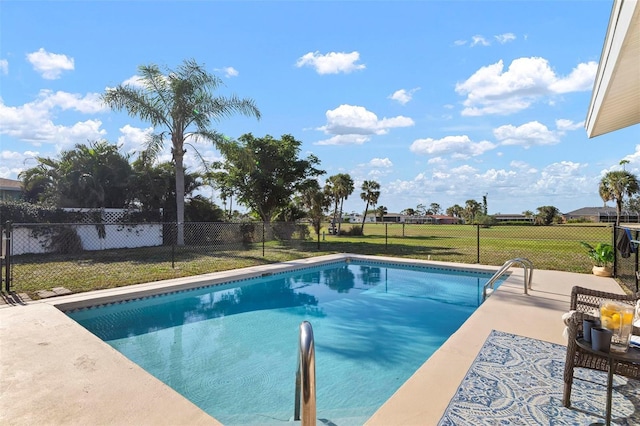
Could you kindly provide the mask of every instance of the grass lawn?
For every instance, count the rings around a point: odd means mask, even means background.
[[[14,256],[12,291],[25,292],[35,299],[35,291],[63,286],[74,292],[81,292],[246,267],[326,254],[342,252],[468,263],[477,263],[479,252],[480,264],[501,266],[508,258],[525,257],[532,261],[535,268],[587,273],[591,271],[591,264],[579,242],[586,241],[592,244],[611,241],[612,227],[559,225],[555,226],[497,226],[486,228],[464,225],[433,225],[365,224],[365,236],[332,236],[323,228],[319,244],[315,236],[312,240],[282,243],[273,241],[265,244],[254,244],[247,248],[233,247],[190,246],[175,248],[169,246],[84,252],[72,255],[51,254]],[[342,229],[347,230],[355,225],[343,224]]]

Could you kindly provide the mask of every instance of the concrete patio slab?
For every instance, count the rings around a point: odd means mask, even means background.
[[[311,265],[314,261],[305,259],[288,263],[201,276],[191,280],[182,279],[53,298],[19,305],[4,305],[0,310],[0,424],[14,425],[45,424],[94,425],[98,424],[175,425],[221,424],[69,318],[58,307],[70,308],[124,298],[129,293],[137,296],[165,292],[177,286],[194,286],[213,281],[220,282],[237,276],[245,277]],[[572,286],[576,285],[613,292],[622,292],[615,280],[588,275],[549,271],[535,271],[529,296],[523,294],[523,271],[513,267],[510,277],[420,369],[370,418],[366,425],[421,425],[437,423],[489,333],[493,329],[563,344],[561,315],[568,310],[569,298]],[[321,256],[320,262],[336,261],[351,255]],[[496,271],[496,267],[463,264],[459,267]],[[416,262],[405,259],[374,257],[393,262]],[[439,262],[418,262],[422,264],[453,265]]]

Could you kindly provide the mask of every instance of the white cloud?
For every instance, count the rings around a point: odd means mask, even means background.
[[[456,40],[455,42],[454,40],[454,45],[457,46],[462,46],[466,44],[468,42],[465,40]]]
[[[361,145],[370,140],[370,137],[361,135],[353,134],[349,134],[345,135],[336,135],[326,139],[316,142],[315,145]]]
[[[40,48],[38,51],[27,54],[27,59],[33,66],[35,71],[41,74],[44,79],[52,80],[60,78],[63,71],[74,70],[74,59],[62,54],[58,54],[47,52],[44,48]]]
[[[153,131],[153,127],[149,127],[145,129],[134,127],[128,124],[119,129],[121,135],[117,138],[117,143],[123,151],[129,154],[133,154],[139,152],[145,148],[145,145]]]
[[[40,154],[35,151],[30,151],[18,152],[5,150],[0,152],[0,177],[7,178],[16,179],[18,174],[24,170],[33,167],[37,164],[37,160],[35,158]]]
[[[464,109],[461,115],[470,116],[477,116],[489,114],[511,114],[527,108],[535,101],[544,96],[579,91],[590,90],[597,70],[596,62],[581,63],[573,70],[569,76],[561,77],[554,72],[546,59],[537,57],[515,59],[505,72],[502,59],[496,63],[481,68],[465,81],[457,84],[455,89],[458,94],[467,96],[463,103]]]
[[[360,58],[359,52],[355,51],[350,53],[338,52],[331,52],[324,55],[317,52],[310,52],[297,59],[296,66],[298,67],[309,66],[315,69],[318,74],[329,74],[348,73],[366,68],[364,64],[357,64]]]
[[[57,107],[63,110],[74,110],[83,113],[91,114],[107,110],[108,108],[105,106],[100,98],[100,94],[94,93],[89,93],[83,96],[79,94],[75,94],[59,91],[55,92],[48,90],[41,90],[38,96],[39,104],[42,107],[50,110]]]
[[[597,186],[593,180],[584,174],[585,164],[577,163],[569,161],[560,161],[562,162],[553,163],[542,169],[538,178],[531,186],[531,190],[535,193],[543,195],[560,195],[572,197],[576,194],[583,194],[587,193]]]
[[[125,86],[129,86],[137,88],[143,88],[144,86],[143,80],[142,77],[138,75],[135,75],[123,81],[122,85]]]
[[[536,168],[531,166],[527,163],[523,161],[518,160],[514,160],[510,162],[510,167],[514,169],[516,169],[524,173],[533,174],[537,173],[538,171]]]
[[[447,136],[441,139],[436,139],[428,138],[415,140],[410,147],[410,151],[417,154],[426,155],[439,155],[448,154],[457,155],[463,158],[467,158],[471,156],[477,156],[495,148],[495,144],[488,141],[473,142],[467,135],[462,135],[458,136]]]
[[[516,39],[516,36],[512,33],[503,33],[505,34],[495,35],[494,37],[499,43],[504,44],[508,42],[512,41]]]
[[[560,141],[558,133],[549,129],[544,125],[535,120],[517,127],[510,125],[504,125],[494,129],[493,133],[497,140],[503,145],[519,145],[528,148],[532,146],[543,145],[552,145],[556,144]]]
[[[479,45],[482,46],[489,46],[490,44],[491,43],[486,40],[486,38],[480,35],[476,35],[472,37],[472,41],[470,45],[472,47]]]
[[[591,62],[578,64],[567,77],[556,79],[549,87],[552,92],[561,94],[579,91],[587,91],[592,90],[595,76],[597,71],[597,63],[592,61]]]
[[[390,168],[394,165],[393,164],[389,158],[374,158],[368,163],[370,167],[385,168]]]
[[[555,122],[558,130],[561,131],[575,130],[580,129],[584,127],[584,121],[578,122],[579,123],[574,123],[573,121],[566,119],[559,119]]]
[[[420,89],[419,87],[408,90],[402,89],[396,91],[391,95],[388,98],[396,101],[403,105],[404,105],[411,101],[414,93]]]
[[[2,75],[7,75],[8,73],[9,68],[9,64],[7,60],[5,59],[0,59],[0,73],[4,74]]]
[[[399,127],[408,127],[414,125],[414,121],[408,117],[400,116],[389,118],[378,119],[375,113],[367,110],[363,107],[343,104],[333,110],[326,111],[327,124],[317,129],[335,136],[327,140],[317,142],[317,144],[322,145],[361,144],[369,140],[371,135],[380,135],[388,133],[389,129]]]
[[[231,67],[223,67],[225,68],[217,69],[215,70],[223,72],[224,76],[227,78],[235,77],[239,75],[239,73],[235,68]]]
[[[54,92],[47,90],[41,90],[36,100],[18,107],[6,106],[0,98],[0,134],[5,134],[37,146],[44,143],[57,144],[63,144],[84,143],[88,140],[100,139],[106,132],[102,127],[102,122],[96,119],[77,122],[71,125],[54,124],[56,110],[73,110],[83,113],[93,113],[101,111],[105,108],[100,101],[98,95],[91,93],[84,96],[62,92]]]

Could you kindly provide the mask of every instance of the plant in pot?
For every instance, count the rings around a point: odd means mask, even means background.
[[[603,243],[598,243],[595,247],[585,242],[581,242],[581,245],[587,250],[587,254],[593,263],[593,267],[592,271],[594,275],[608,277],[612,277],[612,268],[614,261],[615,255],[613,247],[611,244]]]

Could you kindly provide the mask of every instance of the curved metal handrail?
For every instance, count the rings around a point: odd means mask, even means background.
[[[307,321],[303,321],[300,325],[298,366],[297,365],[295,395],[294,420],[301,420],[302,426],[316,426],[316,392],[315,369],[315,351],[312,325]],[[299,416],[302,407],[302,420]]]
[[[524,294],[528,294],[528,289],[531,289],[531,285],[533,272],[533,264],[528,258],[515,258],[506,261],[503,265],[489,280],[483,287],[483,300],[493,292],[495,282],[513,265],[518,263],[522,265],[524,270]]]

